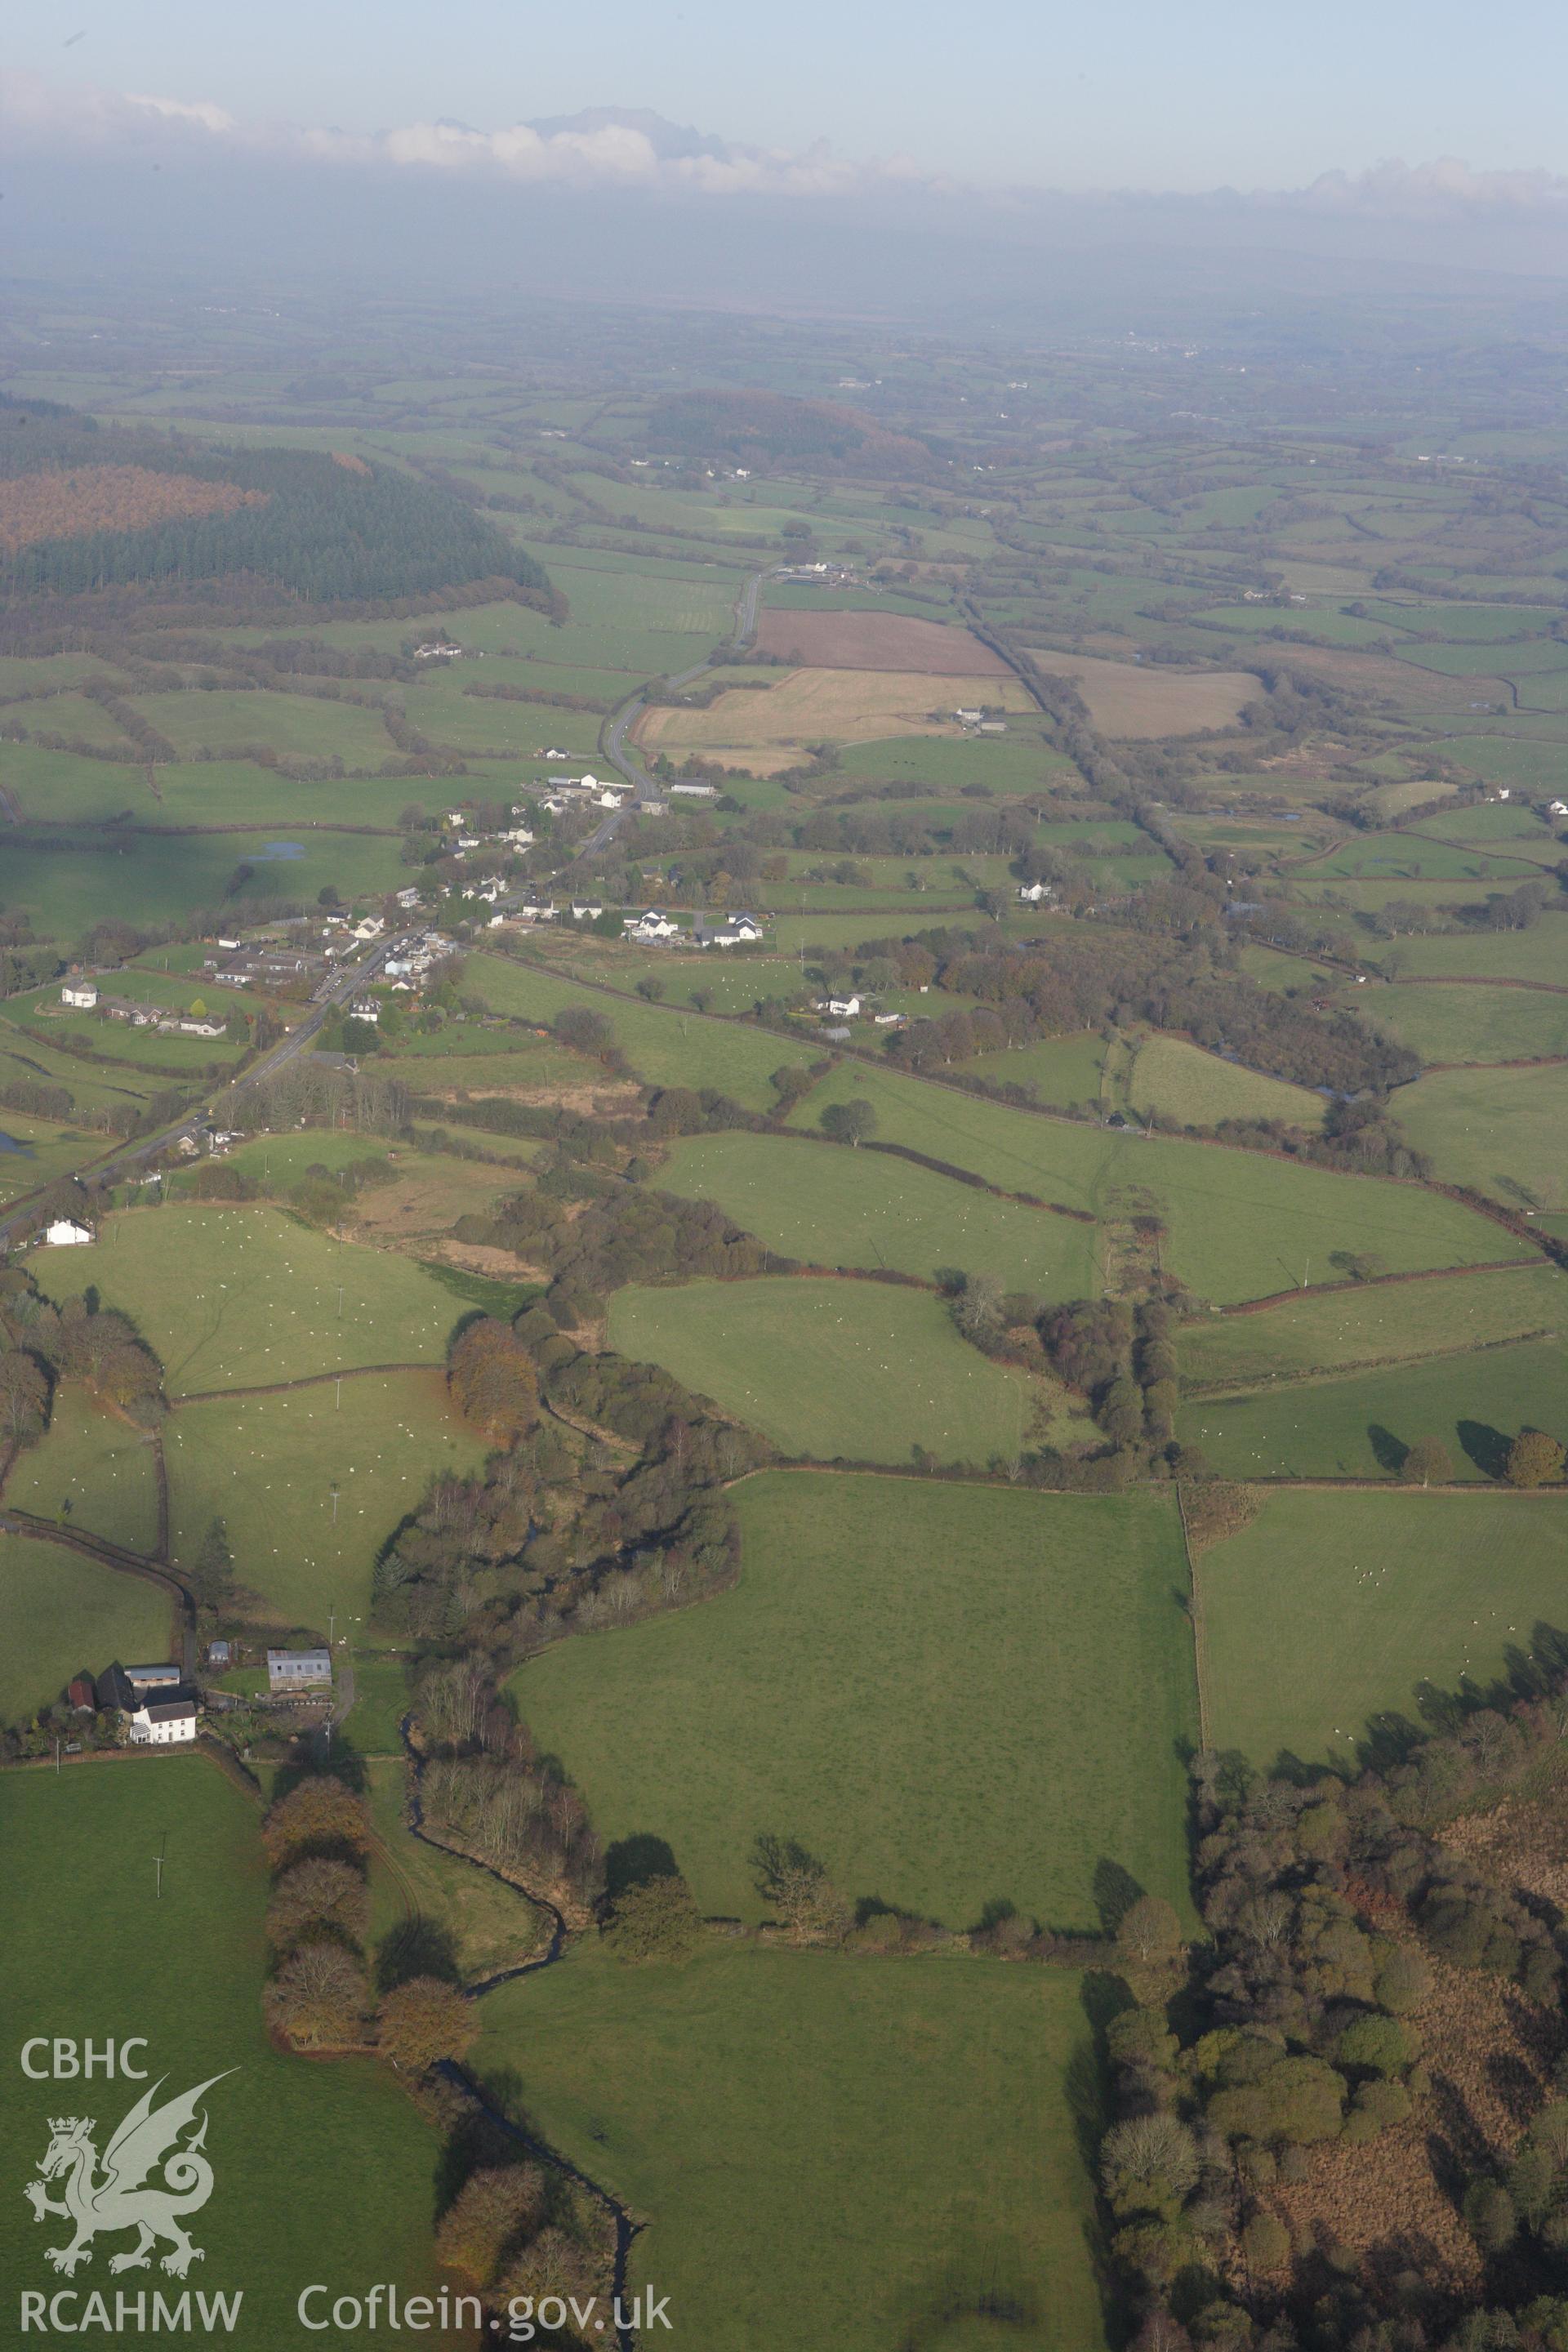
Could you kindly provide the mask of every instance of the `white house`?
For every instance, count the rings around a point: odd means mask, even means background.
[[[894,1011],[882,1011],[872,1015],[875,1025],[889,1027],[904,1025],[906,1017],[902,1013]]]
[[[977,727],[983,719],[984,712],[981,708],[966,707],[954,709],[952,716],[962,725]]]
[[[1041,881],[1019,886],[1017,896],[1022,902],[1036,905],[1050,900],[1055,895],[1052,887]]]
[[[126,1717],[126,1734],[129,1744],[152,1746],[193,1743],[197,1736],[197,1707],[193,1700],[143,1703]]]
[[[576,921],[595,920],[602,917],[604,910],[603,904],[589,902],[573,902],[571,908],[572,919]]]
[[[92,1231],[84,1225],[68,1219],[61,1219],[54,1222],[45,1231],[44,1238],[46,1244],[52,1246],[89,1244],[96,1239]]]
[[[80,1009],[89,1010],[95,1008],[100,1001],[97,985],[88,981],[68,982],[61,988],[61,1003]]]
[[[395,898],[396,905],[401,908],[407,910],[416,908],[419,903],[419,892],[417,887],[410,886],[396,892]]]
[[[693,937],[698,946],[716,946],[723,948],[757,942],[763,936],[763,926],[750,914],[725,914],[721,922],[710,922],[700,915],[694,923]]]
[[[351,1017],[355,1020],[378,1025],[382,1008],[374,998],[362,998],[353,1002],[350,1007]]]
[[[861,1009],[861,1002],[858,994],[846,997],[831,997],[817,1003],[816,1009],[833,1016],[847,1018],[858,1016]]]
[[[384,918],[374,915],[367,915],[353,926],[353,937],[360,940],[368,942],[380,937],[385,929]]]
[[[650,908],[638,918],[626,919],[626,936],[641,941],[667,940],[679,935],[680,925],[658,910]]]
[[[1553,819],[1568,816],[1568,803],[1561,799],[1553,799],[1547,803],[1547,814]]]

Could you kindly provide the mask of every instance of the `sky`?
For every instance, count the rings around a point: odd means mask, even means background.
[[[178,0],[36,0],[8,19],[5,63],[68,101],[89,92],[146,95],[222,110],[247,125],[301,125],[362,134],[448,118],[487,131],[595,106],[647,108],[727,140],[800,154],[822,142],[855,163],[905,158],[921,175],[948,175],[972,185],[1092,190],[1288,190],[1387,162],[1460,158],[1481,173],[1568,170],[1568,111],[1561,104],[1568,23],[1561,0],[1497,0],[1483,14],[1463,0],[1317,0],[1310,10],[1259,6],[1257,0],[996,1],[969,11],[925,0],[796,0],[777,17],[712,0],[269,0],[246,8]]]

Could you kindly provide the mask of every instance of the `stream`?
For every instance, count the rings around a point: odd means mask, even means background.
[[[627,2307],[627,2271],[631,2243],[642,2226],[614,2195],[543,2139],[512,2119],[492,2103],[461,2065],[450,2060],[439,2062],[434,2071],[478,2105],[508,2137],[584,2191],[614,2220],[615,2242],[612,2289],[617,2314]],[[432,1848],[482,1872],[549,1916],[552,1933],[545,1951],[463,1987],[468,1999],[479,2000],[502,1985],[553,1965],[563,1957],[570,1936],[563,1915],[553,1903],[523,1888],[498,1870],[447,1843],[425,1827],[421,1787],[426,1760],[410,1738],[411,1716],[404,1716],[398,1728],[410,1769],[406,1825],[413,1835]],[[617,2352],[637,2352],[635,2326],[617,2319],[614,2339]]]

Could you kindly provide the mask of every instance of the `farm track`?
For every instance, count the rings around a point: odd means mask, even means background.
[[[1507,1272],[1537,1265],[1539,1260],[1532,1255],[1470,1265],[1415,1270],[1375,1276],[1358,1281],[1352,1278],[1310,1286],[1310,1295],[1319,1297],[1349,1291],[1369,1291],[1392,1285],[1444,1280],[1477,1274]],[[1212,1310],[1225,1317],[1250,1315],[1268,1310],[1308,1295],[1306,1287],[1299,1286],[1256,1299],[1236,1302]]]
[[[1361,1360],[1352,1364],[1321,1366],[1270,1376],[1259,1381],[1200,1384],[1183,1389],[1183,1403],[1238,1403],[1295,1389],[1338,1383],[1373,1375],[1555,1339],[1558,1332],[1545,1327],[1473,1343],[1435,1348],[1417,1354]]]
[[[171,1410],[195,1403],[253,1398],[308,1389],[344,1380],[397,1373],[440,1370],[440,1363],[427,1361],[420,1362],[395,1362],[351,1367],[303,1376],[275,1383],[248,1385],[183,1393],[169,1400]]]

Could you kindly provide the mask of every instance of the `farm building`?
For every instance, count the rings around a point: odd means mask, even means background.
[[[233,1645],[228,1640],[216,1639],[208,1643],[206,1650],[206,1662],[211,1667],[226,1669],[233,1663],[232,1653]]]
[[[90,1677],[83,1675],[73,1678],[68,1687],[67,1696],[68,1703],[75,1712],[90,1714],[96,1710],[96,1693],[94,1684]]]
[[[298,1651],[269,1649],[267,1654],[269,1687],[274,1693],[331,1685],[332,1669],[330,1653],[324,1648]]]
[[[95,983],[86,981],[68,982],[62,985],[60,994],[62,1003],[78,1009],[89,1010],[96,1008],[99,1002],[99,992]]]

